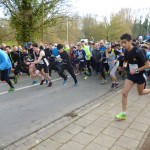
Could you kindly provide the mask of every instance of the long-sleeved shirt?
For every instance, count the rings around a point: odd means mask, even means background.
[[[96,62],[100,62],[101,56],[101,52],[99,50],[95,50],[95,48],[92,52],[93,57]]]
[[[12,66],[11,62],[9,58],[8,54],[0,49],[0,70],[5,70],[11,68]]]
[[[62,51],[64,52],[60,53],[60,56],[62,60],[62,64],[70,64],[70,60],[69,56],[66,51]]]

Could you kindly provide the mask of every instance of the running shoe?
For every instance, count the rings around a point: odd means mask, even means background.
[[[79,84],[75,83],[74,86],[75,87]]]
[[[122,113],[120,113],[114,117],[118,120],[125,120],[126,119],[126,115],[121,112]]]
[[[112,83],[111,87],[112,89],[115,88],[115,83]]]
[[[52,86],[52,82],[50,81],[48,85],[48,87],[51,87]]]
[[[115,87],[118,87],[119,85],[119,83],[115,83]]]
[[[67,84],[67,80],[68,79],[64,80],[63,85],[66,85]]]
[[[35,80],[33,80],[32,85],[37,84],[37,81]]]
[[[45,83],[45,78],[44,80],[41,80],[40,85],[43,85],[44,81]]]
[[[16,88],[11,87],[8,92],[13,92],[15,89]]]
[[[66,85],[68,80],[68,77],[66,75],[66,79],[64,79],[63,85]]]
[[[88,79],[88,76],[86,76],[85,75],[84,80]]]

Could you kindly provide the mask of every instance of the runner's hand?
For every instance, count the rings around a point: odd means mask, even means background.
[[[131,75],[136,74],[136,70],[132,70],[134,69],[130,70],[130,74],[133,74]]]

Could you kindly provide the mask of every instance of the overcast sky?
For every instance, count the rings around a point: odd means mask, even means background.
[[[78,12],[80,16],[87,14],[87,13],[90,14],[97,15],[99,18],[104,16],[109,17],[111,13],[117,12],[122,8],[131,8],[135,10],[142,8],[149,8],[150,6],[150,0],[70,0],[72,1],[73,9],[74,7],[73,12]],[[0,9],[0,17],[4,16],[3,15],[3,12],[1,7]],[[141,10],[140,13],[143,13]],[[148,10],[149,12],[150,10],[150,9]]]
[[[137,10],[142,8],[150,8],[150,0],[72,0],[74,5],[75,11],[79,12],[80,15],[84,15],[88,13],[90,14],[97,15],[100,17],[106,16],[109,17],[111,13],[113,13],[117,12],[122,8],[130,8],[134,10]],[[144,9],[145,10],[141,10],[140,13],[143,13],[143,11],[147,13],[149,11],[150,13],[150,9],[147,9],[147,11]]]

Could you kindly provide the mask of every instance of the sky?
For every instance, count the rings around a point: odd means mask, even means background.
[[[138,11],[138,13],[143,14],[147,13],[148,11],[150,14],[150,9],[145,10],[145,8],[149,8],[150,4],[150,0],[72,0],[73,2],[73,6],[78,13],[82,16],[86,14],[91,14],[96,15],[100,18],[101,17],[105,17],[103,16],[109,17],[112,13],[116,13],[117,12],[122,8],[130,8],[134,10],[136,10],[140,9],[140,11]],[[135,14],[137,15],[137,13]]]
[[[104,17],[104,16],[108,17],[113,13],[117,12],[122,8],[130,8],[134,10],[137,10],[143,8],[148,8],[150,5],[150,0],[68,0],[72,2],[73,7],[72,11],[77,13],[82,16],[86,14],[98,15],[96,16],[99,18]],[[0,10],[0,17],[4,17],[3,12],[1,7]],[[144,14],[142,13],[148,13],[142,10],[138,13]],[[146,10],[150,12],[150,9]]]

